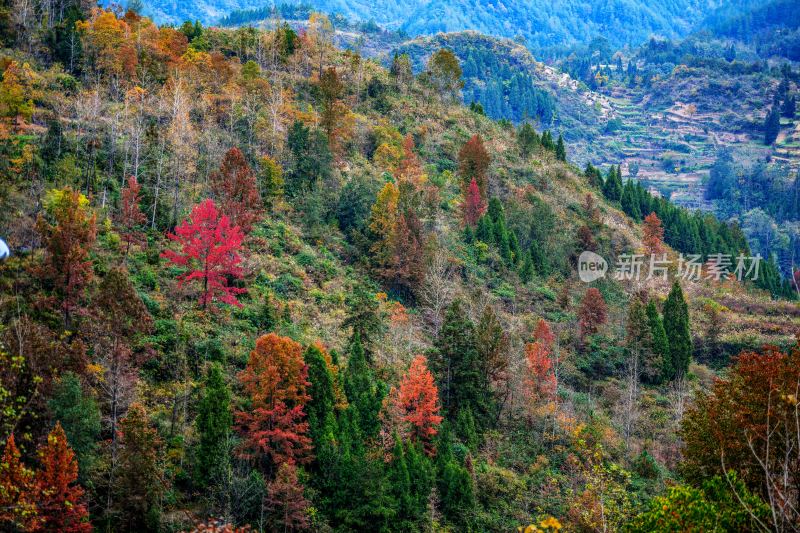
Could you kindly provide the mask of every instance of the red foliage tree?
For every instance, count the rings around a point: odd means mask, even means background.
[[[437,428],[443,419],[438,413],[440,409],[438,391],[432,373],[428,370],[426,357],[418,354],[413,360],[406,374],[401,380],[398,388],[393,388],[388,399],[393,404],[388,407],[399,415],[402,421],[408,425],[410,429],[409,435],[413,439],[424,444],[427,451],[432,452],[432,439],[437,433]]]
[[[556,391],[557,385],[552,357],[552,348],[555,337],[546,321],[540,318],[534,333],[535,342],[526,345],[525,350],[529,373],[528,382],[531,399],[535,402],[552,399]]]
[[[663,246],[664,230],[660,220],[656,214],[653,212],[645,217],[643,227],[643,237],[642,241],[647,254],[655,254],[659,255],[664,253],[664,244]]]
[[[555,337],[548,323],[543,318],[538,321],[533,335],[535,339],[543,344],[547,349],[551,351]]]
[[[239,251],[244,236],[238,226],[232,226],[227,216],[221,216],[212,200],[208,199],[194,207],[189,220],[185,220],[168,237],[181,245],[181,252],[166,250],[162,255],[174,264],[188,268],[186,272],[178,277],[180,285],[198,280],[203,284],[200,302],[204,309],[215,300],[241,307],[235,295],[246,292],[245,289],[228,286],[228,278],[238,278],[241,274]]]
[[[417,187],[423,184],[424,174],[419,158],[414,151],[415,144],[412,135],[408,134],[404,139],[403,148],[403,155],[398,165],[395,175],[398,182],[408,182]]]
[[[36,474],[36,484],[38,496],[38,507],[42,522],[37,531],[43,531],[65,533],[82,533],[92,531],[83,488],[76,483],[78,475],[78,466],[74,453],[69,446],[63,429],[59,422],[48,436],[47,441],[38,451],[42,468]]]
[[[310,460],[311,446],[304,408],[310,397],[307,393],[308,381],[308,368],[303,359],[301,346],[291,339],[271,333],[259,338],[244,371],[240,373],[239,378],[251,401],[248,411],[236,411],[236,423],[244,439],[241,455],[245,458],[266,461],[267,468],[286,462],[306,462]]]
[[[24,466],[20,459],[20,454],[15,442],[15,438],[12,433],[7,439],[3,456],[0,462],[0,529],[13,531],[20,529],[24,531],[33,530],[40,525],[40,520],[36,506],[36,493],[33,472]]]
[[[596,334],[601,326],[607,322],[607,305],[602,295],[598,289],[594,288],[589,288],[584,295],[581,305],[578,311],[578,315],[580,335],[582,341],[586,336]]]
[[[472,178],[467,189],[466,188],[463,207],[465,224],[471,227],[475,226],[480,218],[485,212],[487,208],[486,203],[483,198],[476,180]]]
[[[420,286],[424,278],[425,268],[425,251],[423,229],[419,219],[415,213],[409,209],[398,216],[393,236],[391,261],[384,270],[384,277],[393,284],[395,288],[410,294]]]
[[[92,279],[92,264],[89,258],[89,251],[96,238],[95,215],[90,213],[86,197],[70,188],[48,192],[45,202],[47,216],[40,216],[37,222],[37,229],[42,239],[45,249],[45,260],[39,271],[42,278],[54,287],[56,295],[60,300],[65,326],[68,330],[71,323],[71,314],[77,304],[85,286]]]
[[[265,502],[276,530],[287,532],[308,530],[310,525],[308,510],[310,505],[304,494],[304,487],[299,481],[297,475],[297,467],[290,463],[282,463],[278,469],[276,477],[268,486]]]
[[[486,198],[488,185],[488,170],[491,159],[485,148],[482,140],[479,135],[473,135],[462,147],[458,155],[458,172],[462,180],[462,188],[466,190],[473,179],[477,182],[482,198]]]
[[[224,215],[228,216],[233,226],[238,226],[247,234],[257,220],[261,210],[261,201],[257,186],[255,174],[246,161],[241,151],[237,148],[233,147],[225,154],[219,170],[211,174],[210,179],[212,193],[219,203],[219,208]]]
[[[800,381],[800,342],[787,353],[773,346],[766,346],[759,352],[746,351],[737,356],[724,378],[717,378],[710,390],[700,393],[694,403],[687,410],[681,422],[681,436],[684,442],[682,472],[689,480],[699,482],[716,475],[724,476],[731,468],[749,488],[761,496],[772,509],[776,522],[775,529],[782,525],[800,524],[800,510],[796,506],[800,493],[800,421],[798,417],[798,385]]]
[[[141,200],[139,195],[141,188],[135,176],[130,176],[127,181],[127,185],[121,190],[121,206],[118,218],[118,223],[121,229],[120,233],[123,240],[126,243],[125,252],[126,257],[132,244],[139,244],[143,242],[142,233],[138,228],[146,222],[146,218],[139,205]]]
[[[540,341],[526,344],[525,348],[526,358],[529,373],[528,378],[529,391],[530,397],[533,402],[537,402],[550,399],[554,394],[556,390],[556,381],[549,349]]]

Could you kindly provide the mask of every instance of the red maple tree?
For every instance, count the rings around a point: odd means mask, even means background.
[[[428,370],[426,357],[419,355],[413,359],[407,372],[401,380],[398,388],[393,388],[390,393],[389,400],[393,405],[389,406],[409,428],[409,435],[413,440],[424,443],[426,450],[432,452],[432,439],[437,433],[437,428],[443,419],[438,413],[440,409],[438,391],[432,373]]]
[[[601,326],[607,322],[607,305],[602,295],[598,289],[594,288],[589,288],[584,295],[581,305],[578,311],[578,315],[580,335],[582,341],[586,336],[596,334]]]
[[[142,232],[138,229],[146,222],[146,218],[139,205],[141,200],[139,195],[141,188],[135,176],[130,176],[127,181],[127,185],[121,190],[121,206],[118,218],[118,223],[121,229],[120,233],[122,240],[126,243],[125,252],[126,257],[132,244],[141,244],[143,241]]]
[[[38,531],[47,531],[69,533],[80,533],[92,531],[83,488],[77,484],[78,466],[74,453],[68,445],[66,435],[61,425],[58,423],[48,436],[47,441],[38,451],[42,467],[36,474],[37,502],[42,523]]]
[[[463,207],[465,224],[471,227],[475,226],[482,215],[486,212],[487,206],[482,196],[476,179],[472,178],[467,189],[466,188]]]
[[[642,241],[647,254],[654,254],[659,255],[664,253],[664,244],[663,246],[664,230],[661,221],[655,213],[653,211],[645,217],[643,227],[643,237]]]
[[[212,200],[208,199],[194,207],[188,221],[184,220],[168,238],[181,245],[181,252],[167,250],[161,255],[175,264],[187,268],[186,272],[178,277],[180,285],[197,280],[203,284],[200,302],[204,309],[215,300],[241,307],[235,295],[246,292],[245,289],[228,286],[228,278],[238,278],[243,273],[239,265],[241,260],[238,254],[243,238],[243,234],[238,226],[232,226],[227,216],[221,216]]]
[[[213,195],[218,200],[220,209],[224,215],[228,216],[233,225],[240,227],[247,234],[257,220],[261,210],[261,201],[257,186],[255,174],[246,161],[241,151],[237,148],[233,147],[225,154],[219,170],[214,172],[210,176],[210,182]]]
[[[308,435],[308,424],[305,420],[304,408],[310,397],[307,392],[308,382],[308,368],[303,359],[301,345],[289,338],[270,333],[259,338],[244,371],[240,373],[239,378],[251,401],[249,409],[245,411],[236,411],[236,425],[244,438],[241,454],[243,458],[266,461],[268,468],[286,462],[308,463],[311,453],[311,440]]]
[[[13,531],[19,529],[25,531],[34,530],[41,523],[36,506],[36,493],[33,472],[21,462],[20,453],[16,445],[13,432],[7,439],[3,456],[0,462],[0,529],[8,528]]]

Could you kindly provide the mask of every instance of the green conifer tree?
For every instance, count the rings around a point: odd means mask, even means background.
[[[378,416],[382,404],[383,394],[382,387],[378,387],[373,371],[367,361],[359,333],[355,333],[350,346],[350,355],[344,377],[344,384],[345,392],[349,402],[354,410],[356,422],[364,437],[368,439],[375,437],[380,429],[380,422]]]
[[[651,359],[645,361],[644,368],[644,375],[647,380],[653,383],[658,383],[662,380],[674,374],[669,349],[669,344],[664,327],[663,321],[657,309],[655,301],[651,299],[648,303],[646,310],[650,334],[650,339],[652,343],[649,352]]]
[[[669,344],[669,355],[672,373],[667,379],[674,379],[685,374],[688,369],[692,352],[692,346],[689,321],[688,307],[683,295],[680,283],[676,280],[664,305],[664,327]]]
[[[764,141],[766,145],[771,145],[776,141],[780,131],[780,113],[777,105],[774,105],[766,117],[764,125]]]
[[[85,477],[94,462],[101,428],[100,410],[93,396],[84,392],[80,379],[73,372],[68,372],[59,381],[48,404],[54,419],[60,423],[75,454],[79,467],[79,479],[85,482]]]
[[[519,273],[520,279],[523,283],[529,283],[533,278],[534,272],[534,268],[532,256],[529,249],[524,255],[524,259],[523,259]]]
[[[454,421],[458,419],[459,410],[470,408],[479,432],[490,424],[493,411],[493,396],[490,390],[488,378],[482,367],[476,344],[474,323],[467,317],[460,300],[455,300],[448,309],[438,337],[435,342],[436,350],[431,359],[431,366],[437,378],[443,402],[444,413],[449,420]]]
[[[556,144],[555,149],[556,158],[561,161],[566,161],[566,151],[565,144],[563,138],[560,133]]]
[[[196,454],[197,461],[196,472],[198,483],[202,486],[208,487],[219,484],[224,477],[229,466],[229,439],[231,434],[232,418],[230,403],[230,392],[225,382],[220,365],[215,363],[209,367],[205,380],[203,394],[198,406],[198,415],[196,421],[196,425],[199,437]]]

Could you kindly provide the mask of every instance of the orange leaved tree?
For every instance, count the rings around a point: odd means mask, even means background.
[[[270,333],[259,338],[244,371],[240,373],[239,378],[249,398],[250,403],[247,409],[235,412],[236,424],[243,437],[243,444],[240,451],[242,457],[259,462],[265,470],[271,471],[282,463],[305,463],[311,459],[311,440],[308,435],[309,427],[304,409],[310,398],[306,390],[310,386],[307,366],[303,359],[301,345],[289,338]]]

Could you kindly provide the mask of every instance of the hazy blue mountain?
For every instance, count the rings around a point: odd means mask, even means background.
[[[399,0],[310,0],[302,2],[321,12],[343,15],[350,19],[373,21],[391,28],[400,28],[412,35],[427,35],[443,32],[474,30],[494,36],[521,39],[533,51],[562,48],[589,41],[598,36],[605,36],[614,47],[640,44],[653,34],[673,38],[687,35],[702,21],[726,5],[725,0]],[[214,23],[233,10],[261,8],[271,4],[262,0],[172,0],[166,1],[144,0],[145,13],[164,23],[179,23],[187,19],[198,19],[207,24]],[[740,0],[746,6],[762,5],[764,0]]]

